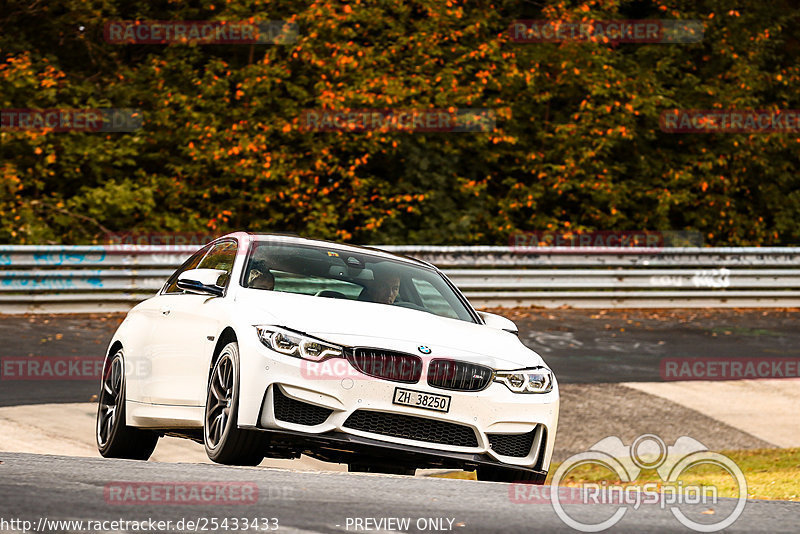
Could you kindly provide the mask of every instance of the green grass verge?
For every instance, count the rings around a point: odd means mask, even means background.
[[[721,451],[724,455],[729,457],[743,470],[748,486],[748,498],[757,499],[800,501],[800,448],[770,449]],[[735,480],[729,475],[717,467],[705,465],[694,467],[683,474],[680,479],[686,485],[716,485],[720,497],[738,497],[738,490]],[[608,470],[596,465],[587,465],[572,471],[561,484],[574,487],[583,483],[599,483],[604,481],[610,484],[619,484],[618,478]],[[641,472],[634,484],[660,483],[661,479],[653,469]],[[437,477],[476,480],[475,473],[464,471],[431,475]],[[551,467],[548,483],[559,464],[553,463]]]

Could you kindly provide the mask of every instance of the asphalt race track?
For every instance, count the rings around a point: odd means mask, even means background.
[[[246,518],[259,520],[259,532],[277,523],[279,532],[525,532],[575,532],[556,513],[545,492],[530,502],[528,488],[467,480],[352,473],[276,467],[239,468],[188,462],[180,447],[168,463],[110,460],[92,457],[96,450],[80,457],[0,451],[0,532],[22,532],[24,528],[41,532],[78,532],[143,531],[129,526],[53,525],[52,520],[101,521],[173,521],[164,531],[235,532],[233,518]],[[723,357],[747,356],[765,358],[800,357],[800,328],[796,312],[777,310],[656,311],[530,310],[507,313],[520,326],[520,337],[554,368],[562,386],[562,412],[555,457],[562,458],[585,449],[605,436],[618,435],[627,443],[644,432],[656,432],[671,444],[681,434],[696,437],[713,450],[775,447],[765,437],[710,417],[705,411],[692,410],[623,385],[660,382],[660,364],[664,358]],[[0,316],[0,354],[2,358],[70,356],[101,357],[122,315],[66,316]],[[0,384],[0,411],[25,409],[42,426],[49,419],[35,410],[77,406],[88,412],[98,385],[94,380],[10,380],[4,377]],[[121,503],[110,497],[112,489],[137,483],[157,487],[213,481],[257,489],[257,500],[251,503],[207,502],[201,504]],[[725,532],[797,532],[800,502],[748,500],[743,513]],[[638,508],[627,506],[624,517],[608,532],[691,532],[670,513],[669,506],[643,505]],[[727,516],[737,501],[724,498],[715,504],[680,505],[687,518],[706,524]],[[612,516],[619,504],[565,504],[568,513],[586,523],[597,523]],[[0,432],[21,429],[24,447],[9,450],[28,451],[26,422],[0,418]],[[82,437],[91,442],[91,417],[72,436],[64,435],[64,442]],[[179,440],[181,444],[202,450],[203,446]],[[50,433],[51,443],[67,432]],[[7,523],[13,519],[32,523]],[[227,528],[220,526],[227,517]]]
[[[509,315],[520,327],[520,337],[526,345],[538,352],[553,369],[560,383],[637,382],[661,381],[661,360],[672,358],[800,358],[800,315],[795,311],[751,309],[642,310],[601,310],[559,309],[518,312]]]
[[[718,357],[723,358],[748,357],[753,358],[800,357],[800,313],[780,310],[685,310],[679,311],[625,310],[607,311],[569,309],[504,312],[518,323],[521,341],[539,353],[552,368],[561,384],[641,382],[661,381],[661,363],[664,358]],[[0,357],[33,357],[76,356],[101,358],[115,329],[124,315],[0,316]],[[88,401],[97,391],[97,384],[90,381],[4,381],[0,387],[0,406]]]
[[[331,533],[367,531],[356,527],[355,519],[410,518],[408,532],[455,532],[488,533],[575,532],[559,519],[549,503],[533,504],[512,502],[507,484],[429,478],[335,473],[302,473],[284,470],[181,464],[162,464],[117,460],[88,459],[20,454],[2,454],[0,496],[3,516],[32,521],[35,526],[45,512],[47,520],[136,520],[174,521],[218,518],[277,518],[280,532],[310,532]],[[105,489],[106,484],[119,482],[182,483],[197,481],[216,481],[254,483],[258,489],[258,503],[229,505],[191,505],[116,504]],[[741,516],[727,532],[795,532],[800,504],[769,501],[749,501]],[[629,509],[613,532],[666,532],[685,531],[668,510],[655,506],[642,506],[637,510]],[[617,505],[589,504],[593,518],[607,518],[617,509]],[[703,522],[708,506],[694,505],[680,508],[691,519]]]

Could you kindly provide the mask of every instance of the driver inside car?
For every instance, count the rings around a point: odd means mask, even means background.
[[[390,271],[378,271],[376,268],[374,283],[363,291],[357,300],[379,303],[393,304],[398,295],[400,287],[400,276]]]
[[[269,290],[273,290],[275,281],[274,276],[268,269],[263,272],[253,268],[250,272],[249,278],[248,287],[258,289]]]

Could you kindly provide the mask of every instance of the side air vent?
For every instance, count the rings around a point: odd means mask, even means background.
[[[491,448],[496,454],[512,457],[525,458],[530,452],[535,438],[536,428],[532,431],[524,434],[487,434]]]
[[[279,386],[275,385],[273,388],[273,398],[275,418],[280,421],[297,424],[311,426],[317,425],[326,421],[333,411],[333,410],[310,404],[290,398],[284,394]]]

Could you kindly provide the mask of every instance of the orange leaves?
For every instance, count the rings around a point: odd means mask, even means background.
[[[336,230],[336,236],[340,239],[344,241],[349,241],[354,236],[349,231],[341,229],[337,229],[339,230]]]
[[[288,47],[257,47],[254,55],[171,47],[157,58],[103,75],[113,94],[153,95],[142,103],[127,99],[125,105],[157,108],[160,122],[147,129],[140,146],[126,146],[132,136],[116,135],[101,141],[119,161],[132,161],[131,168],[114,168],[109,179],[152,165],[140,165],[143,155],[163,152],[173,183],[154,170],[156,184],[175,197],[175,213],[188,213],[187,223],[228,231],[220,205],[253,221],[254,229],[283,229],[317,237],[368,242],[502,243],[501,230],[526,224],[538,227],[571,219],[573,226],[641,223],[645,215],[657,218],[647,195],[677,211],[691,212],[698,197],[704,198],[694,225],[704,233],[716,226],[699,223],[701,217],[715,218],[722,207],[731,218],[740,204],[732,192],[760,172],[774,182],[779,173],[764,173],[751,145],[756,144],[771,156],[769,143],[790,145],[792,136],[762,142],[742,136],[727,137],[732,148],[721,162],[712,142],[672,136],[666,144],[658,129],[659,93],[665,74],[703,76],[704,83],[678,91],[676,101],[712,88],[715,102],[741,101],[755,90],[777,88],[776,99],[790,98],[788,89],[800,83],[800,71],[791,67],[762,70],[750,34],[761,37],[766,30],[756,29],[739,37],[734,57],[722,25],[743,22],[730,7],[713,21],[717,40],[690,47],[644,47],[655,61],[666,59],[668,69],[655,72],[650,65],[618,60],[627,53],[599,43],[534,46],[513,45],[498,24],[501,17],[490,9],[478,14],[457,0],[423,3],[408,25],[392,19],[395,9],[406,18],[407,5],[361,7],[365,2],[316,1],[304,4],[293,17],[303,31],[296,45]],[[492,133],[422,134],[387,132],[304,133],[294,119],[302,109],[421,108],[495,108],[498,124]],[[0,85],[14,87],[11,70],[41,97],[76,83],[73,71],[62,81],[61,66],[20,55],[0,62]],[[80,165],[68,151],[19,136],[25,143],[23,155],[11,160],[24,182]],[[536,17],[560,20],[585,20],[616,16],[615,7],[593,0],[569,3],[560,0],[543,8]],[[718,81],[713,66],[722,49],[732,68]],[[214,1],[218,19],[231,14],[225,2]],[[667,16],[672,11],[657,0],[652,11]],[[176,192],[198,191],[186,205]],[[713,214],[705,205],[712,195],[718,202]],[[760,236],[769,235],[771,222],[761,223]],[[201,66],[192,59],[199,51],[205,57]],[[44,159],[52,152],[59,158],[51,165]],[[252,186],[246,195],[238,193],[243,184]],[[14,94],[9,101],[26,101]]]

